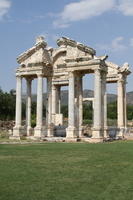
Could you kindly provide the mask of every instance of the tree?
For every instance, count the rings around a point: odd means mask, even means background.
[[[133,105],[127,105],[127,119],[129,120],[133,120]]]
[[[110,102],[112,103],[108,103],[107,108],[107,118],[112,119],[117,119],[117,102]]]
[[[83,104],[83,119],[85,119],[92,120],[93,118],[93,113],[92,104],[90,103],[88,104]]]

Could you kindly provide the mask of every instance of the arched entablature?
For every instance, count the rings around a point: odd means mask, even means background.
[[[64,66],[66,63],[65,62],[67,49],[65,47],[63,48],[59,48],[54,51],[52,55],[53,61],[53,65],[54,69],[56,69],[61,66]]]
[[[115,64],[111,62],[106,62],[106,64],[108,68],[107,79],[107,83],[112,83],[110,82],[114,83],[118,81],[120,78],[121,80],[121,76],[123,79],[126,79],[127,75],[129,75],[131,72],[129,68],[129,67],[128,63],[126,63],[121,67],[116,64]]]

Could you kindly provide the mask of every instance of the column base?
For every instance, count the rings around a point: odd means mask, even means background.
[[[92,139],[94,139],[103,140],[104,130],[100,128],[93,128],[92,131]]]
[[[77,138],[76,131],[77,131],[75,127],[68,126],[70,127],[66,128],[66,136],[67,140],[69,137],[70,139],[73,138]]]
[[[54,125],[52,124],[48,126],[47,129],[47,137],[54,137]]]
[[[71,142],[69,143],[77,142],[79,140],[76,138],[67,138],[69,137],[65,138],[65,142],[69,142],[67,143]]]
[[[27,136],[32,136],[33,134],[33,128],[29,126],[28,128],[27,126]]]
[[[34,138],[40,139],[44,136],[43,131],[44,131],[43,127],[35,127],[34,130]]]
[[[20,136],[12,136],[14,135],[8,137],[10,138],[8,139],[13,140],[20,140]]]
[[[20,139],[20,137],[26,135],[26,129],[25,131],[24,127],[21,126],[17,127],[15,126],[13,129],[13,134],[14,135],[10,136],[10,140],[11,139],[15,138],[13,139],[17,138],[15,139]]]
[[[92,143],[103,143],[103,138],[91,138],[83,137],[82,139],[81,137],[81,142]]]
[[[77,132],[77,136],[80,138],[84,137],[83,136],[83,127],[82,126],[78,128]]]
[[[108,127],[104,127],[104,138],[109,138],[109,134]]]
[[[120,127],[120,129],[119,127],[116,135],[116,139],[123,139],[124,137],[125,131],[125,127]]]

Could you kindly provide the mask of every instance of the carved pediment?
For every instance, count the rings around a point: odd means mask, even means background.
[[[37,41],[36,43],[33,47],[26,51],[17,58],[18,63],[23,67],[29,67],[33,65],[37,66],[40,63],[47,64],[45,65],[50,65],[52,62],[52,60],[48,49],[46,49],[47,43],[43,40],[42,36],[39,41],[37,37]]]
[[[65,66],[66,64],[65,60],[66,58],[66,48],[58,48],[54,50],[52,55],[53,61],[53,67],[56,69],[61,66]]]
[[[64,66],[65,68],[66,64],[66,60],[75,59],[73,60],[80,58],[86,58],[90,60],[94,58],[93,57],[95,54],[96,53],[95,50],[82,44],[68,38],[63,37],[57,40],[57,42],[58,48],[54,49],[53,54],[52,52],[53,64],[54,68],[59,68]]]
[[[70,39],[65,37],[63,37],[57,40],[57,44],[59,47],[59,48],[63,47],[61,48],[66,48],[66,59],[72,58],[75,59],[77,57],[87,56],[88,58],[90,55],[90,59],[91,57],[92,59],[96,52],[95,51],[95,50],[90,47],[87,46],[83,44]]]
[[[108,75],[113,74],[118,74],[119,70],[119,66],[111,62],[106,62],[106,64],[108,68]]]

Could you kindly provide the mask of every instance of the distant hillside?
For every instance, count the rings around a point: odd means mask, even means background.
[[[63,105],[67,105],[68,101],[68,92],[67,90],[63,90],[62,92],[61,90],[61,104]],[[91,90],[84,90],[83,94],[84,98],[91,97],[95,96],[94,95],[94,92]],[[127,103],[133,105],[133,90],[132,92],[128,92],[127,95]],[[107,95],[108,101],[109,102],[113,102],[117,100],[117,95],[115,94],[109,94]],[[34,101],[36,101],[36,96],[34,93],[32,96],[32,101],[36,102]],[[46,103],[46,99],[47,97],[46,93],[44,93],[44,104]],[[24,94],[23,97],[23,101],[24,101],[26,97]]]

